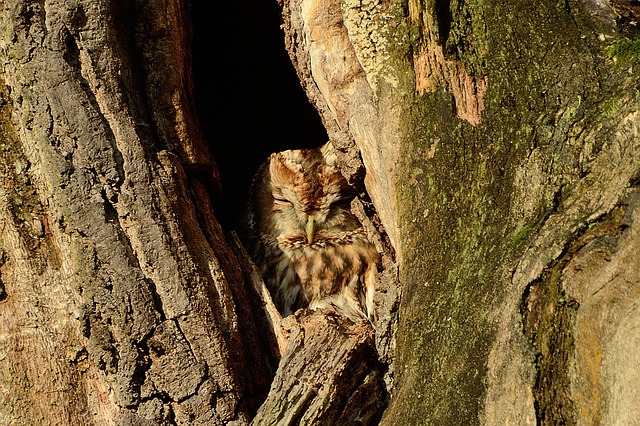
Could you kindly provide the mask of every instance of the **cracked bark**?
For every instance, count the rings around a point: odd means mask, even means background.
[[[284,320],[290,336],[287,348],[280,363],[286,368],[279,368],[272,384],[270,393],[253,420],[252,425],[331,424],[371,424],[377,420],[386,401],[386,393],[381,366],[376,356],[373,330],[367,322],[353,323],[345,318],[332,315],[319,315],[307,310],[302,310]]]
[[[384,369],[375,356],[373,333],[369,325],[345,325],[320,313],[288,326],[295,346],[287,346],[287,335],[261,281],[233,234],[225,236],[213,213],[212,200],[219,190],[219,178],[193,112],[188,11],[184,2],[59,1],[40,2],[18,1],[0,5],[0,117],[3,143],[0,194],[0,215],[5,218],[0,229],[0,341],[0,424],[168,424],[249,424],[267,396],[273,376],[282,377],[291,367],[303,371],[312,351],[336,352],[332,364],[322,364],[310,380],[332,384],[304,397],[318,418],[372,418],[385,401]],[[345,405],[347,395],[353,403]]]
[[[203,142],[192,110],[189,56],[188,12],[182,2],[16,2],[2,4],[2,132],[3,141],[2,194],[2,250],[5,255],[1,273],[7,293],[0,310],[2,321],[2,423],[79,424],[139,424],[142,420],[158,424],[225,424],[233,421],[248,422],[269,387],[266,361],[236,260],[212,214],[209,199],[218,182],[215,166]],[[37,397],[44,392],[51,398]]]

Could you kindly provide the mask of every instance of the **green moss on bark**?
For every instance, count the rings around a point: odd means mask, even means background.
[[[417,96],[405,118],[405,144],[402,149],[400,169],[404,172],[398,181],[398,203],[402,253],[401,278],[403,293],[398,339],[398,389],[392,406],[384,420],[388,424],[477,424],[485,398],[488,355],[495,337],[495,321],[504,305],[512,270],[527,238],[536,232],[542,222],[557,206],[539,192],[531,191],[531,204],[535,206],[528,215],[518,217],[517,193],[527,190],[516,185],[516,173],[536,149],[545,159],[543,172],[550,177],[545,192],[558,193],[580,177],[580,148],[567,142],[585,125],[585,118],[603,97],[599,65],[589,45],[593,40],[583,37],[570,11],[551,2],[533,4],[519,1],[508,4],[476,1],[463,4],[455,2],[445,50],[450,58],[459,60],[478,77],[487,76],[488,83],[481,123],[476,128],[456,117],[452,97],[443,91]],[[417,32],[416,28],[409,28],[409,35]]]
[[[640,62],[640,39],[635,39],[623,38],[612,43],[605,48],[605,52],[619,65],[626,65]]]

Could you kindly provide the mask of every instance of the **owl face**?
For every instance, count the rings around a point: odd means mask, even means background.
[[[335,154],[331,145],[327,144],[320,149],[286,151],[273,154],[266,165],[267,169],[263,175],[262,191],[257,195],[260,206],[259,211],[269,213],[257,219],[262,232],[278,240],[286,239],[311,246],[337,233],[358,228],[359,224],[348,208],[354,194],[337,168]]]

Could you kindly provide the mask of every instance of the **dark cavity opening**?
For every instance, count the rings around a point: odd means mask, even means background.
[[[450,4],[450,0],[435,0],[435,10],[438,24],[439,36],[439,43],[443,46],[445,46],[448,39],[451,27],[452,15]]]
[[[328,137],[316,110],[308,101],[285,49],[279,8],[276,1],[252,0],[241,2],[213,2],[206,0],[193,0],[191,4],[193,27],[193,69],[196,107],[203,131],[221,174],[223,197],[216,202],[216,215],[226,229],[234,227],[242,209],[250,183],[256,170],[270,153],[290,149],[318,147],[327,141]]]

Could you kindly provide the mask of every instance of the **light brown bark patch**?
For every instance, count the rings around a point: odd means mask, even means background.
[[[447,90],[453,97],[455,112],[457,116],[475,126],[481,122],[481,114],[484,108],[484,97],[488,84],[488,76],[480,77],[469,75],[464,64],[457,61],[446,59],[441,45],[434,42],[429,42],[418,50],[418,54],[414,56],[415,90],[420,94],[431,93],[441,88]]]

